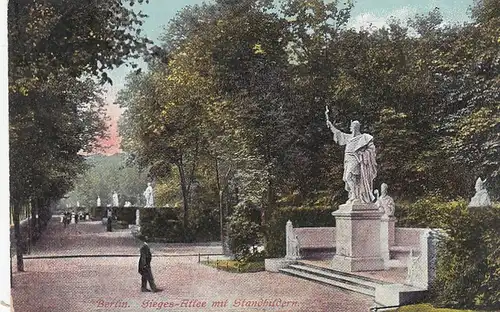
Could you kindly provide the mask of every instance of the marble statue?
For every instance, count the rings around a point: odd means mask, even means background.
[[[487,180],[483,180],[479,177],[476,182],[475,188],[476,194],[471,198],[471,202],[469,203],[469,207],[487,207],[491,206],[491,201],[487,191],[484,186],[485,181]]]
[[[113,207],[117,207],[119,206],[119,202],[118,195],[116,192],[113,192],[112,199]]]
[[[124,207],[131,207],[131,203],[128,201],[126,201],[124,205]]]
[[[145,198],[146,202],[145,208],[146,207],[153,207],[154,205],[154,196],[153,189],[150,182],[148,182],[147,185],[147,187],[143,194]]]
[[[300,243],[296,234],[292,239],[290,243],[291,243],[291,247],[290,254],[291,258],[295,258],[296,259],[300,258]]]
[[[77,207],[80,207],[80,203],[81,202],[77,201]]]
[[[386,183],[382,183],[380,191],[380,197],[377,189],[374,192],[376,197],[376,201],[375,203],[379,210],[380,211],[385,213],[385,215],[390,217],[394,216],[395,208],[395,203],[393,199],[388,195],[387,194],[388,185]]]
[[[98,195],[97,202],[97,207],[101,207],[101,200],[99,196]]]
[[[325,113],[327,120],[327,125],[334,135],[334,141],[341,146],[345,145],[343,182],[345,182],[345,189],[348,193],[348,203],[358,200],[362,203],[370,203],[374,201],[373,188],[373,181],[377,175],[376,152],[372,135],[361,133],[359,121],[352,121],[350,127],[351,133],[344,133],[335,127],[330,121],[328,115],[329,111],[327,106]]]
[[[289,259],[296,259],[300,258],[300,244],[297,235],[294,234],[293,225],[291,221],[289,220],[286,224],[286,258]]]

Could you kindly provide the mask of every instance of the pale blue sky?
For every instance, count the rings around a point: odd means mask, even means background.
[[[356,0],[351,19],[351,25],[358,26],[371,23],[376,26],[381,26],[389,17],[394,16],[402,20],[415,14],[428,12],[436,7],[440,8],[444,16],[445,22],[461,22],[467,20],[468,16],[468,8],[473,4],[473,0]],[[207,1],[203,0],[150,0],[150,4],[144,4],[139,8],[149,16],[145,22],[144,26],[144,33],[151,39],[156,41],[163,32],[163,28],[176,13],[184,7],[188,5],[200,4]],[[127,73],[130,69],[124,66],[112,72],[111,76],[114,82],[113,88],[115,92],[123,86],[124,79]]]

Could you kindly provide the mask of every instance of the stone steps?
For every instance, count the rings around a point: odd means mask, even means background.
[[[387,284],[384,282],[348,273],[326,268],[322,268],[306,264],[300,263],[290,265],[286,268],[280,270],[282,273],[298,277],[328,285],[352,291],[370,296],[375,298],[375,290],[377,286]]]

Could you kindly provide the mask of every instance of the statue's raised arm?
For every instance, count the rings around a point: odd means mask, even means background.
[[[345,145],[347,142],[352,136],[351,134],[345,133],[335,127],[331,121],[329,119],[329,109],[327,105],[326,108],[325,113],[327,126],[331,131],[334,135],[334,141],[340,145]]]

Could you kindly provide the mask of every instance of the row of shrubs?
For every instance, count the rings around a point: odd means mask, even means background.
[[[443,229],[447,234],[441,241],[438,255],[437,274],[435,282],[431,289],[429,300],[436,305],[457,308],[469,308],[489,310],[500,310],[500,205],[497,204],[489,208],[467,208],[467,200],[461,199],[453,201],[447,201],[437,196],[432,196],[421,199],[412,204],[401,205],[397,208],[398,226],[403,227],[423,227]]]
[[[164,242],[174,243],[183,242],[207,242],[216,240],[220,240],[220,224],[217,212],[212,209],[206,209],[192,212],[188,221],[189,224],[184,228],[182,219],[182,210],[178,208],[148,208],[146,209],[141,209],[140,213],[141,235],[160,240]],[[125,211],[120,214],[120,210],[125,208],[118,208],[116,214],[118,219],[123,218],[123,220],[130,216]],[[135,207],[134,210],[133,219],[135,223]]]

